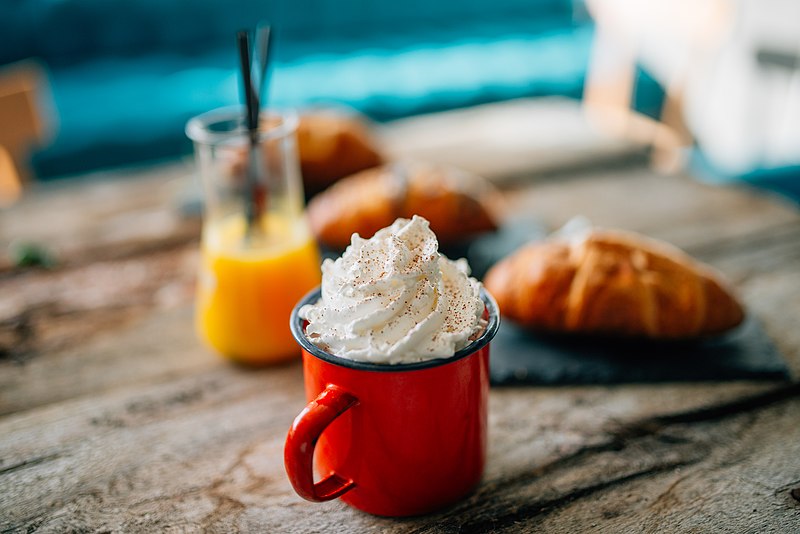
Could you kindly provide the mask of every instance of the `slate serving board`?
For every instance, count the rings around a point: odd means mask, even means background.
[[[503,323],[491,346],[490,377],[494,385],[537,384],[595,384],[738,380],[789,380],[789,373],[780,353],[759,322],[749,317],[740,327],[723,336],[707,340],[659,342],[643,340],[623,340],[606,338],[536,335],[522,330],[507,321]]]
[[[753,379],[778,380],[789,379],[789,372],[780,353],[756,318],[749,317],[742,325],[726,335],[697,341],[665,342],[608,338],[543,335],[525,332],[508,321],[503,321],[491,349],[490,377],[494,385],[533,384],[606,384],[619,383]],[[544,225],[535,220],[519,219],[506,223],[498,232],[476,239],[466,252],[475,276],[482,278],[491,265],[529,241],[544,238],[548,232]]]

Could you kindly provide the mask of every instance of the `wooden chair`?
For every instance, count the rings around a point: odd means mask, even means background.
[[[42,68],[34,62],[25,61],[3,67],[0,71],[0,207],[9,205],[18,199],[21,194],[24,183],[30,179],[31,173],[28,164],[28,158],[32,146],[43,143],[47,137],[48,129],[42,112],[39,99],[46,83],[46,77]]]

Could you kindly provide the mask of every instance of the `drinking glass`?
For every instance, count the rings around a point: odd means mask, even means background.
[[[291,113],[263,112],[260,118],[258,131],[251,137],[246,127],[242,108],[233,107],[212,111],[193,118],[187,123],[186,134],[193,140],[198,172],[204,191],[204,212],[200,264],[196,302],[196,328],[204,341],[222,355],[248,364],[264,364],[290,359],[301,354],[289,330],[289,318],[294,304],[308,291],[320,283],[320,255],[305,218],[303,192],[295,137],[297,118]]]

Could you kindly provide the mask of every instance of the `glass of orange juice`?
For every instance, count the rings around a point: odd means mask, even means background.
[[[320,283],[320,255],[305,218],[303,193],[295,137],[297,117],[288,113],[262,112],[258,131],[251,144],[242,108],[233,107],[209,112],[191,119],[187,124],[186,133],[194,142],[198,170],[204,190],[204,215],[201,250],[202,254],[196,297],[196,327],[201,338],[220,354],[237,361],[257,365],[283,361],[300,356],[290,331],[289,320],[293,305],[306,293]]]

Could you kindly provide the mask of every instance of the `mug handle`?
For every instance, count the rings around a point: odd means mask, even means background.
[[[328,385],[295,419],[287,436],[284,452],[285,469],[292,486],[300,496],[310,501],[321,502],[335,499],[354,487],[355,482],[333,473],[316,484],[313,479],[313,459],[315,446],[324,429],[339,416],[358,402],[356,397],[334,385]]]

